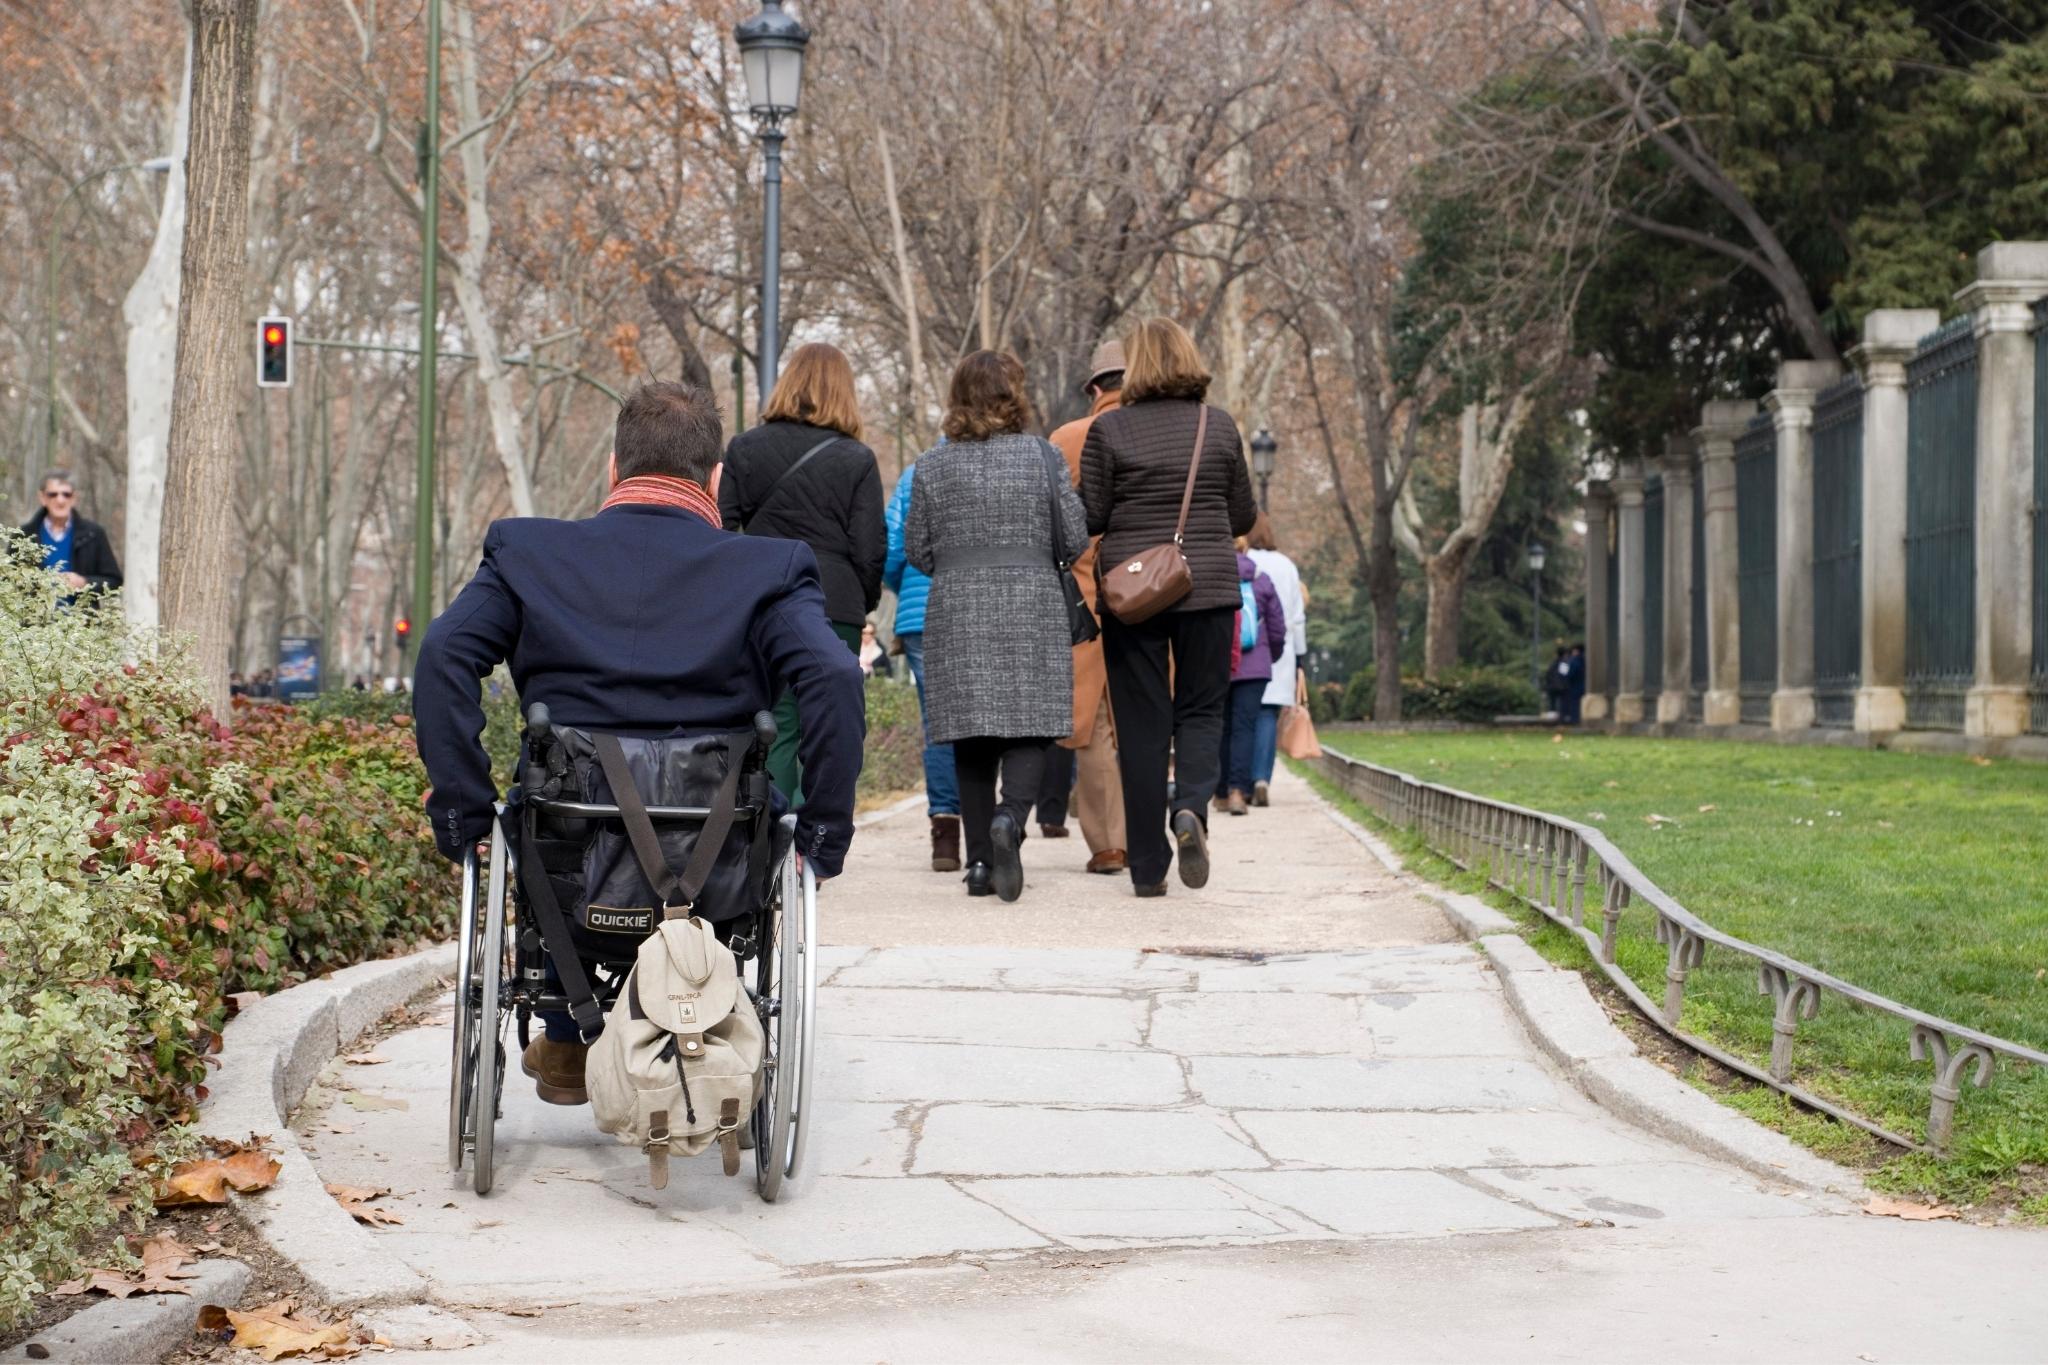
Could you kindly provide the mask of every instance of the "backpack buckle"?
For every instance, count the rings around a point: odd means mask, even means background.
[[[664,920],[687,919],[694,914],[694,900],[675,903],[664,902],[662,910]]]

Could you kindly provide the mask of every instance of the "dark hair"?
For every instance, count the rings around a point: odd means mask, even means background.
[[[1114,370],[1099,375],[1089,381],[1087,387],[1102,393],[1115,393],[1120,391],[1124,382],[1125,370]]]
[[[1003,434],[1022,432],[1031,420],[1031,407],[1025,391],[1026,375],[1020,360],[1008,353],[982,349],[963,358],[952,376],[942,430],[950,441],[977,441]]]
[[[715,400],[707,389],[678,383],[657,381],[643,384],[628,395],[619,412],[613,443],[618,480],[650,475],[677,477],[705,486],[720,460],[723,445],[722,424]]]

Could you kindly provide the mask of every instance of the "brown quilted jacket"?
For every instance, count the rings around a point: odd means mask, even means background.
[[[1173,537],[1197,426],[1198,404],[1190,400],[1158,399],[1108,410],[1095,419],[1082,450],[1080,489],[1088,514],[1088,532],[1102,536],[1097,550],[1101,573]],[[1238,429],[1228,413],[1211,406],[1204,451],[1185,532],[1184,547],[1192,573],[1194,590],[1171,610],[1195,610],[1237,606],[1239,601],[1237,559],[1232,538],[1249,532],[1257,513]]]

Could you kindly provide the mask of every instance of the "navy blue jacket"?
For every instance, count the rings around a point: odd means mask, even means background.
[[[728,534],[683,509],[624,504],[583,520],[509,519],[489,527],[478,572],[425,633],[413,683],[418,744],[433,787],[427,803],[440,852],[456,860],[488,832],[496,794],[484,748],[480,683],[499,663],[508,663],[522,706],[545,702],[555,723],[640,737],[744,732],[784,689],[793,689],[803,720],[799,754],[805,769],[806,803],[800,813],[798,844],[821,877],[839,873],[850,841],[865,729],[863,681],[858,661],[830,629],[815,558],[802,542]]]

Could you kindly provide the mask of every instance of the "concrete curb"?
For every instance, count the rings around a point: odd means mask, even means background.
[[[456,946],[446,943],[400,958],[362,964],[262,999],[231,1022],[224,1034],[221,1062],[195,1126],[200,1135],[242,1141],[252,1133],[268,1134],[282,1169],[273,1187],[253,1197],[233,1196],[236,1207],[264,1243],[299,1270],[315,1294],[338,1309],[417,1302],[427,1295],[427,1281],[386,1251],[334,1201],[290,1130],[289,1117],[323,1067],[347,1044],[393,1008],[413,998],[456,967]]]
[[[189,1344],[200,1308],[207,1304],[237,1306],[251,1276],[249,1267],[236,1259],[216,1259],[199,1263],[188,1295],[152,1295],[100,1302],[0,1354],[0,1363],[44,1359],[60,1362],[93,1362],[97,1365],[148,1365]],[[39,1357],[28,1354],[31,1346],[41,1347],[47,1354]]]
[[[1520,936],[1517,923],[1477,897],[1436,888],[1419,893],[1442,910],[1462,935],[1478,942],[1499,974],[1509,1006],[1534,1042],[1588,1098],[1629,1123],[1763,1178],[1841,1200],[1844,1211],[1869,1197],[1859,1177],[1711,1098],[1641,1057],[1634,1043],[1609,1019],[1578,972],[1554,967]],[[1392,872],[1406,874],[1405,860],[1382,840],[1316,793],[1325,812]]]
[[[1812,1192],[1861,1202],[1867,1195],[1858,1176],[1725,1106],[1641,1057],[1634,1043],[1615,1026],[1592,995],[1580,973],[1552,966],[1518,935],[1504,934],[1484,937],[1480,943],[1497,970],[1508,1004],[1539,1048],[1594,1102],[1634,1125],[1767,1180],[1787,1184]]]
[[[921,792],[916,792],[880,809],[856,815],[854,825],[856,830],[886,821],[920,807],[926,803],[926,794]]]

